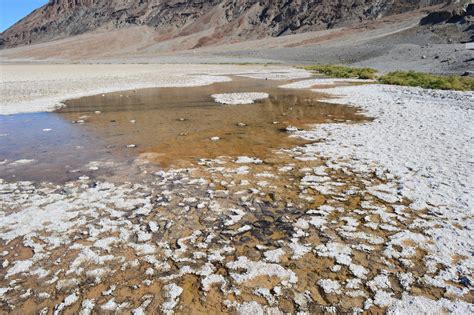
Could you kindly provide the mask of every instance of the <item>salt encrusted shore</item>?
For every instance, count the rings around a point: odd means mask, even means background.
[[[373,187],[372,193],[378,197],[390,201],[406,199],[411,201],[410,208],[417,210],[425,210],[439,218],[435,223],[412,223],[425,231],[431,241],[423,246],[428,252],[425,263],[432,270],[436,270],[438,264],[450,267],[437,277],[426,277],[426,281],[447,290],[444,281],[458,282],[460,277],[459,270],[472,280],[474,269],[474,233],[474,166],[473,156],[474,144],[474,93],[432,90],[417,88],[380,85],[365,85],[313,90],[337,97],[323,101],[336,104],[344,104],[361,108],[365,114],[376,119],[364,124],[331,124],[317,125],[314,130],[297,132],[293,135],[317,142],[297,150],[305,157],[322,156],[335,165],[343,165],[362,173],[384,174],[389,184]],[[419,297],[404,295],[403,299],[393,304],[393,313],[398,314],[412,308],[416,312],[441,312],[443,307],[459,313],[455,303],[444,300],[436,302]],[[315,80],[298,82],[285,88],[305,88],[319,84],[326,84],[328,80]],[[467,258],[461,264],[454,259],[458,255]]]
[[[310,73],[304,70],[281,66],[206,65],[143,65],[109,64],[92,65],[79,64],[75,65],[0,65],[0,115],[9,115],[19,113],[51,111],[63,106],[62,101],[91,95],[135,89],[161,87],[187,87],[208,85],[213,83],[231,81],[230,75],[238,75],[244,77],[262,77],[277,80],[293,79],[309,77]]]
[[[326,93],[336,97],[335,99],[322,100],[328,103],[343,104],[362,108],[365,114],[376,119],[375,121],[363,124],[325,124],[309,132],[301,131],[298,135],[308,138],[325,139],[323,143],[307,148],[335,160],[347,160],[354,168],[369,169],[373,162],[388,169],[394,176],[399,177],[401,185],[398,194],[414,201],[411,207],[418,208],[434,207],[446,215],[472,215],[474,206],[474,182],[470,179],[474,176],[472,155],[474,146],[473,136],[474,132],[474,92],[460,92],[380,85],[373,85],[340,87],[312,91]]]
[[[269,97],[269,93],[260,93],[256,92],[252,93],[251,92],[245,93],[231,93],[215,94],[211,96],[214,98],[215,102],[228,105],[237,105],[252,104],[259,100],[265,99]]]

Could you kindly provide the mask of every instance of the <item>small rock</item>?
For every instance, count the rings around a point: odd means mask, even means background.
[[[130,120],[130,123],[135,124],[136,122],[136,120]]]
[[[179,118],[178,121],[186,121],[186,119],[184,118]]]
[[[99,114],[101,114],[101,111],[95,111],[94,113],[98,115]]]
[[[248,126],[247,125],[247,124],[239,122],[238,124],[237,122],[237,126],[242,127]]]
[[[216,137],[211,137],[210,140],[213,141],[219,141],[220,139],[220,137],[214,136]]]
[[[421,59],[426,59],[428,57],[426,55],[422,55]]]
[[[134,144],[130,144],[125,147],[130,148],[135,148],[138,146]]]
[[[462,275],[459,279],[459,283],[464,286],[466,287],[470,287],[471,286],[471,282],[470,281],[467,277],[463,276]]]

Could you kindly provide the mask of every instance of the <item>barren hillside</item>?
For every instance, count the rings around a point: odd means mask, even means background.
[[[363,21],[373,20],[390,15],[409,11],[431,5],[450,2],[439,0],[350,0],[344,1],[322,0],[268,0],[264,1],[250,0],[211,0],[207,1],[197,0],[143,0],[139,1],[119,0],[50,0],[48,4],[36,10],[0,35],[0,47],[12,47],[53,40],[90,32],[121,29],[137,26],[147,26],[153,29],[158,37],[165,39],[193,34],[199,32],[207,32],[196,45],[203,46],[213,43],[221,42],[223,38],[237,40],[263,38],[269,36],[278,36],[330,28]]]

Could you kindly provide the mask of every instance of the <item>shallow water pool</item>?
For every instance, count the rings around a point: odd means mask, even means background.
[[[0,168],[3,179],[63,181],[75,178],[96,168],[84,166],[93,161],[115,161],[123,164],[130,163],[138,157],[145,159],[160,167],[184,166],[203,158],[215,158],[219,156],[253,156],[265,159],[274,149],[290,147],[304,142],[288,135],[287,126],[302,128],[314,123],[359,121],[366,119],[352,107],[327,104],[318,101],[319,95],[308,90],[282,89],[278,87],[288,82],[233,77],[233,82],[219,83],[201,87],[183,88],[159,88],[120,92],[86,97],[65,102],[66,106],[54,112],[0,116]],[[264,92],[270,94],[270,98],[248,105],[224,105],[215,103],[211,95],[234,92]],[[219,141],[212,141],[216,136]]]

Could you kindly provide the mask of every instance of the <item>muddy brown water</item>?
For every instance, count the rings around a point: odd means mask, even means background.
[[[253,156],[264,158],[274,149],[290,147],[304,142],[288,136],[285,128],[290,125],[303,128],[311,124],[329,122],[357,122],[365,119],[354,107],[326,104],[317,100],[322,96],[308,90],[281,89],[277,87],[288,82],[250,79],[234,77],[232,82],[218,83],[207,86],[180,88],[157,88],[118,92],[66,101],[66,106],[52,113],[25,114],[0,117],[0,161],[35,160],[31,163],[16,165],[6,163],[0,165],[1,177],[7,179],[62,181],[76,178],[88,171],[82,168],[89,162],[109,160],[131,163],[138,155],[161,167],[183,166],[202,158],[213,158],[221,156]],[[224,105],[215,103],[211,94],[234,92],[267,92],[270,98],[249,105]],[[211,137],[219,137],[220,141],[210,141]]]

